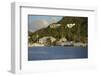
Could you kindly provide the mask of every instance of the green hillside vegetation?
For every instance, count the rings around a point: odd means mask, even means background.
[[[72,41],[77,42],[87,43],[88,31],[88,18],[86,17],[74,17],[66,16],[64,17],[59,21],[56,23],[54,24],[60,24],[62,25],[56,28],[50,28],[50,26],[49,26],[45,28],[43,28],[34,32],[28,32],[29,37],[30,37],[28,41],[30,42],[28,43],[33,43],[37,41],[39,39],[46,36],[51,36],[55,38],[57,39],[55,40],[58,40],[63,37],[65,37],[68,41]],[[75,26],[71,28],[71,29],[67,27],[67,24],[72,24],[70,23],[75,23]]]

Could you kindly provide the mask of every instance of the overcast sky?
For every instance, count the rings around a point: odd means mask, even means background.
[[[44,16],[40,15],[42,16],[34,15],[29,15],[28,18],[28,30],[32,32],[33,32],[39,29],[47,27],[49,24],[58,22],[58,21],[62,19],[62,16]]]

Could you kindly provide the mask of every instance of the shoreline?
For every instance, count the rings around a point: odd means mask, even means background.
[[[69,45],[70,44],[62,45],[48,45],[37,43],[32,43],[34,44],[29,44],[28,47],[54,47],[58,46],[65,47],[88,47],[87,43],[72,43]]]

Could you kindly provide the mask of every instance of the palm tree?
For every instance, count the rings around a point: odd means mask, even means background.
[[[71,37],[71,29],[74,25],[75,27],[75,23],[71,24],[67,24],[68,29],[69,27],[68,32],[68,36],[70,40]]]

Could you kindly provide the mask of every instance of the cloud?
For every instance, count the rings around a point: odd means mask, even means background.
[[[48,26],[49,25],[48,21],[42,19],[40,20],[34,20],[30,23],[28,28],[29,30],[29,31],[33,32],[42,28],[44,28]]]
[[[51,23],[56,23],[58,20],[56,17],[51,17]]]

